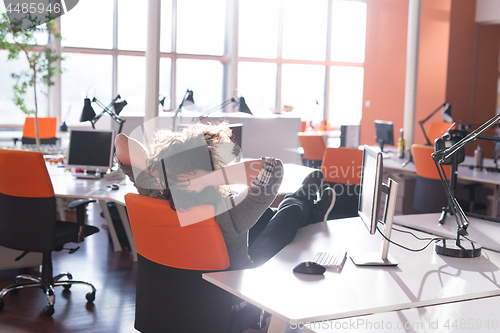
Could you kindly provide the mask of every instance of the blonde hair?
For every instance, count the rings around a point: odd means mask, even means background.
[[[201,204],[213,204],[214,199],[218,198],[228,190],[222,187],[208,187],[199,193],[191,193],[178,188],[169,187],[169,181],[175,183],[179,175],[193,173],[198,169],[212,171],[227,165],[237,157],[233,154],[234,145],[230,139],[232,133],[227,122],[217,124],[196,124],[185,128],[179,132],[175,132],[168,130],[160,130],[156,132],[153,143],[149,145],[150,157],[148,163],[149,172],[157,176],[160,183],[162,195],[170,202],[171,208],[185,210]]]

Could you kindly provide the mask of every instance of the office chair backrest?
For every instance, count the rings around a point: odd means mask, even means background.
[[[39,134],[39,138],[41,139],[56,138],[57,122],[57,117],[39,117],[38,120]],[[35,127],[35,118],[31,117],[27,117],[24,124],[23,129],[23,137],[28,138],[36,138]]]
[[[425,145],[413,144],[411,148],[412,149],[413,163],[414,161],[417,176],[419,176],[430,179],[435,179],[440,180],[439,174],[437,170],[433,159],[431,155],[434,151],[434,147]],[[450,177],[451,167],[450,165],[444,165],[443,168],[448,178]]]
[[[328,218],[332,219],[358,216],[358,210],[360,183],[363,151],[355,148],[338,147],[340,148],[327,148],[324,153],[321,169],[324,175],[324,182],[330,185],[336,194],[336,199],[335,204]]]
[[[434,122],[430,124],[429,129],[427,132],[427,136],[429,139],[432,145],[434,145],[434,143],[435,139],[440,138],[442,135],[444,133],[451,127],[453,123],[441,122]]]
[[[187,213],[177,212],[171,209],[167,200],[153,198],[133,193],[125,195],[126,204],[137,252],[143,257],[160,264],[176,268],[194,270],[221,270],[229,268],[229,259],[226,246],[219,226],[213,217],[209,219],[190,225],[181,227],[177,214],[207,214],[207,209],[210,216],[214,216],[214,206],[202,206],[194,207]]]
[[[0,149],[0,245],[14,249],[26,251],[43,252],[52,251],[56,217],[56,206],[54,192],[52,185],[42,153],[38,152],[11,150]],[[17,238],[13,235],[23,235]],[[40,235],[48,235],[41,238]]]
[[[448,202],[437,170],[433,159],[431,155],[434,151],[434,147],[425,145],[413,144],[411,148],[417,176],[415,184],[415,189],[413,203],[413,208],[419,212],[424,213],[437,213],[441,211],[443,207],[446,207]],[[451,165],[444,165],[443,168],[448,178],[450,177]]]
[[[308,160],[322,160],[323,156],[326,146],[325,140],[321,134],[314,134],[299,132],[298,136],[300,144],[304,151],[303,157]]]
[[[355,148],[338,147],[340,148],[326,148],[322,160],[323,158],[321,169],[324,175],[324,180],[328,182],[359,185],[361,181],[361,171],[363,152],[362,150]]]

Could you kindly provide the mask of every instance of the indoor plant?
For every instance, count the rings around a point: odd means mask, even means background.
[[[55,83],[51,80],[56,73],[61,73],[61,68],[55,64],[64,58],[57,54],[49,43],[38,44],[36,37],[44,33],[49,35],[51,39],[61,39],[61,37],[57,23],[53,21],[49,21],[43,25],[35,26],[22,30],[12,29],[7,14],[4,13],[0,18],[0,48],[9,51],[8,60],[18,59],[21,53],[25,56],[29,65],[28,69],[19,73],[12,73],[11,75],[16,81],[13,87],[14,93],[14,103],[27,115],[33,115],[35,119],[36,143],[37,149],[39,149],[40,142],[38,130],[38,115],[37,84],[45,85],[48,87]],[[33,88],[34,98],[34,109],[28,109],[25,102],[25,96],[29,87]]]

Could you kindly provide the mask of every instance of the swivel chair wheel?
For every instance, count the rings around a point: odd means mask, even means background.
[[[15,295],[17,295],[19,293],[20,289],[14,289],[12,290],[8,293]]]
[[[54,314],[54,306],[52,305],[48,305],[44,307],[43,312],[45,316],[50,317]]]
[[[86,294],[86,297],[87,301],[92,303],[95,299],[95,292],[90,292]]]
[[[71,288],[72,285],[70,284],[66,285],[63,285],[64,290],[67,291]]]

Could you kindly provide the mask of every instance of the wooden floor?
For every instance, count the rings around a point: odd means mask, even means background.
[[[85,296],[91,289],[83,285],[73,285],[69,292],[60,287],[55,288],[55,314],[51,317],[47,317],[41,312],[47,303],[46,297],[42,290],[38,288],[21,290],[17,295],[8,294],[4,297],[5,307],[0,313],[0,333],[21,333],[34,332],[38,333],[79,332],[92,333],[115,332],[120,333],[137,332],[134,328],[136,265],[132,260],[128,251],[114,252],[104,225],[105,220],[100,216],[100,207],[93,203],[88,210],[89,223],[100,228],[100,232],[87,238],[80,246],[79,250],[72,254],[67,251],[57,252],[53,254],[54,275],[63,272],[70,272],[75,280],[80,280],[92,283],[97,290],[95,302],[87,303]],[[0,290],[14,282],[15,276],[20,273],[17,269],[0,271]],[[267,331],[267,327],[259,331],[248,330],[244,333],[256,332],[263,333]]]

